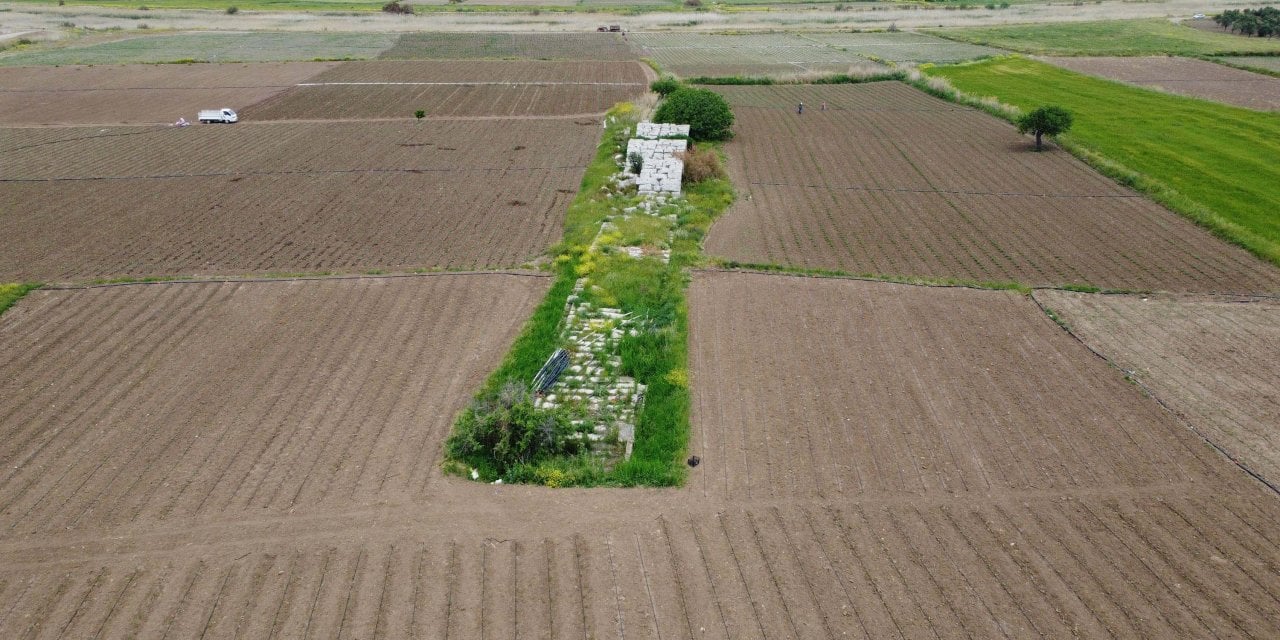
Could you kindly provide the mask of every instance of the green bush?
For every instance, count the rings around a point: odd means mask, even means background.
[[[675,91],[666,98],[655,114],[654,121],[660,123],[688,124],[690,128],[690,137],[696,140],[722,140],[730,137],[734,118],[731,108],[724,98],[711,90],[685,87]]]
[[[226,13],[230,15],[234,15],[234,14],[238,13],[238,7],[234,6],[230,6],[226,8]]]
[[[583,440],[573,437],[574,431],[565,412],[535,408],[526,386],[516,382],[508,382],[492,400],[474,402],[458,421],[454,432],[447,440],[446,447],[450,457],[491,467],[500,476],[504,475],[516,465],[534,463],[549,456],[576,455],[583,449]]]
[[[665,98],[672,93],[681,88],[681,83],[673,77],[667,76],[655,81],[650,85],[650,89],[661,97]]]

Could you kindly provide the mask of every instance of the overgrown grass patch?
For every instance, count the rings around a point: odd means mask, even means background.
[[[0,314],[2,314],[9,308],[28,293],[33,290],[38,288],[42,285],[38,283],[11,283],[7,284],[0,284]]]
[[[1280,180],[1280,114],[1266,113],[1144,89],[1080,74],[1021,57],[1007,57],[975,63],[925,69],[928,74],[943,78],[970,96],[990,96],[1024,110],[1049,103],[1063,106],[1076,115],[1072,131],[1059,139],[1060,144],[1105,174],[1152,197],[1157,202],[1201,224],[1220,237],[1280,266],[1280,191],[1274,187]]]
[[[501,468],[491,456],[475,455],[445,461],[445,471],[469,475],[474,468],[480,480],[544,484],[548,486],[674,486],[683,482],[686,472],[683,460],[688,441],[690,398],[686,374],[688,330],[685,293],[688,283],[687,268],[701,263],[701,241],[713,220],[733,202],[733,192],[727,180],[715,179],[686,186],[684,203],[671,204],[664,210],[678,212],[674,230],[660,218],[639,214],[625,220],[615,219],[609,245],[639,246],[670,250],[669,262],[633,258],[621,253],[589,250],[604,221],[632,196],[619,193],[609,180],[618,170],[614,157],[624,149],[631,130],[630,109],[615,106],[595,156],[584,175],[580,190],[567,212],[564,240],[552,250],[556,279],[545,300],[538,306],[500,367],[489,377],[472,406],[492,403],[514,384],[527,388],[545,361],[562,344],[561,325],[567,302],[579,278],[586,277],[589,284],[581,295],[597,305],[615,307],[642,320],[642,330],[619,341],[621,372],[647,387],[645,399],[636,420],[635,441],[631,457],[610,467],[588,454],[545,457]],[[469,418],[465,412],[459,423]]]

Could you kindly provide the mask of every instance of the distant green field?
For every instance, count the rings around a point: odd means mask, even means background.
[[[147,35],[82,47],[70,46],[41,50],[12,51],[0,55],[0,65],[118,64],[171,62],[185,60],[204,62],[240,62],[327,59],[366,59],[376,57],[396,42],[398,34],[351,33],[255,32],[251,33],[188,33],[172,35]]]
[[[1137,88],[1072,72],[1057,67],[1018,57],[1006,57],[975,63],[929,69],[930,74],[948,79],[960,90],[975,96],[993,96],[1024,109],[1055,103],[1073,111],[1076,121],[1068,139],[1176,191],[1161,200],[1245,247],[1280,265],[1280,163],[1280,116]]]
[[[1119,56],[1167,54],[1189,56],[1237,53],[1280,52],[1280,40],[1246,37],[1197,29],[1172,23],[1164,19],[1108,21],[929,30],[933,34],[952,39],[1040,55],[1096,55]]]
[[[82,5],[128,9],[137,9],[143,6],[153,9],[203,9],[225,11],[228,7],[235,6],[239,10],[283,11],[322,11],[367,12],[379,11],[385,2],[370,1],[332,0],[67,0],[66,5]],[[51,3],[46,0],[11,0],[15,2],[47,5]]]

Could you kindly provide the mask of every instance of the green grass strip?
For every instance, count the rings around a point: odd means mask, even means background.
[[[687,471],[683,462],[690,430],[689,411],[691,402],[687,381],[688,326],[685,293],[688,283],[688,267],[702,263],[701,242],[713,219],[733,202],[733,192],[727,180],[711,180],[686,187],[685,198],[689,205],[680,216],[670,244],[671,258],[667,264],[617,255],[607,256],[589,254],[588,249],[606,217],[612,214],[617,203],[608,179],[617,172],[614,156],[624,147],[631,125],[623,118],[614,118],[583,178],[579,192],[567,211],[564,240],[551,250],[556,278],[551,290],[524,327],[501,365],[491,374],[477,396],[477,400],[493,399],[510,380],[527,386],[545,361],[562,344],[560,331],[566,303],[578,278],[587,274],[593,287],[583,294],[594,301],[646,319],[646,330],[622,340],[619,347],[623,373],[648,387],[645,400],[637,418],[636,437],[631,458],[608,469],[592,456],[547,458],[515,467],[503,478],[505,482],[543,483],[552,486],[676,486],[683,482]],[[497,478],[492,461],[480,458],[445,461],[446,472],[467,473],[474,467],[485,480]],[[637,215],[616,233],[648,233],[645,217]],[[611,110],[610,116],[628,115],[628,105]]]
[[[1040,55],[1085,55],[1108,56],[1171,55],[1194,56],[1280,52],[1280,42],[1266,38],[1253,38],[1199,29],[1174,23],[1162,18],[1149,19],[1017,25],[927,30],[928,34],[959,41]]]
[[[1021,57],[1011,56],[974,63],[924,69],[929,75],[944,78],[968,96],[993,96],[1002,102],[1027,110],[1046,104],[1058,104],[1075,113],[1075,123],[1070,133],[1058,140],[1062,146],[1103,173],[1204,226],[1214,234],[1280,266],[1280,256],[1280,178],[1280,114],[1261,112],[1148,90],[1077,73]],[[947,97],[947,92],[932,88],[931,93]]]
[[[24,296],[31,291],[43,286],[38,283],[11,283],[9,284],[0,284],[0,314],[2,314]]]

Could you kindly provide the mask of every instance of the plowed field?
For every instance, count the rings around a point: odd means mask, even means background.
[[[1178,94],[1211,100],[1257,110],[1280,110],[1280,78],[1269,76],[1196,59],[1165,57],[1066,57],[1047,59],[1053,64],[1078,72],[1102,77]]]
[[[559,61],[515,60],[417,61],[380,60],[345,63],[311,77],[308,83],[347,82],[404,82],[480,84],[509,82],[514,83],[581,84],[605,83],[628,84],[647,84],[648,75],[644,63],[627,61]]]
[[[1207,231],[1101,176],[1063,151],[1033,152],[1013,128],[985,114],[938,100],[896,82],[861,85],[717,88],[737,107],[736,139],[726,147],[739,198],[729,213],[712,227],[707,252],[741,262],[835,269],[847,272],[995,281],[1017,281],[1034,285],[1086,284],[1113,288],[1234,292],[1280,290],[1280,271],[1211,236]],[[795,113],[799,101],[808,105],[803,116]]]
[[[393,496],[414,498],[436,473],[440,441],[476,386],[499,361],[521,325],[550,284],[547,277],[496,274],[422,276],[397,278],[139,286],[36,292],[5,315],[0,335],[3,352],[14,355],[0,375],[0,423],[5,437],[0,438],[0,529],[13,534],[245,511],[280,513],[302,505],[328,503],[361,504]]]
[[[794,34],[777,33],[771,34],[724,35],[689,33],[635,33],[629,37],[640,56],[652,59],[666,71],[682,77],[713,76],[767,76],[783,78],[814,73],[820,74],[847,73],[854,75],[869,75],[887,70],[886,66],[852,52],[837,48]]]
[[[924,292],[892,285],[740,275],[698,275],[691,298],[694,396],[717,387],[727,410],[786,401],[798,420],[752,424],[767,439],[777,491],[718,489],[736,455],[760,456],[760,444],[744,438],[728,457],[696,440],[704,457],[687,490],[566,490],[487,486],[441,477],[433,470],[448,417],[466,401],[466,389],[496,358],[541,288],[510,276],[347,282],[163,286],[33,294],[0,319],[0,348],[50,362],[33,370],[22,361],[0,365],[4,407],[28,407],[40,422],[3,424],[26,435],[4,438],[5,448],[29,451],[36,433],[51,443],[4,475],[53,489],[48,501],[13,496],[13,479],[0,484],[0,635],[121,638],[276,637],[916,638],[921,637],[1273,637],[1280,632],[1279,501],[1220,458],[1020,297],[993,292]],[[886,431],[908,425],[876,467],[854,452],[844,468],[830,464],[837,454],[793,445],[842,430],[812,416],[853,417]],[[846,489],[815,495],[817,468],[834,474]],[[725,373],[709,354],[757,354]],[[777,383],[786,376],[821,380],[821,389]],[[935,370],[952,371],[947,390],[934,391]],[[227,378],[225,360],[240,360],[243,375]],[[861,340],[878,320],[882,343]],[[984,369],[1011,388],[991,391]],[[699,413],[699,430],[725,424]],[[67,445],[77,437],[117,448]],[[68,375],[45,376],[60,361]],[[146,466],[136,460],[172,449]],[[151,427],[159,438],[129,437]],[[857,396],[870,408],[840,404]],[[866,484],[849,481],[855,465]]]
[[[296,87],[276,95],[243,110],[245,120],[322,120],[411,119],[417,110],[424,110],[429,117],[485,116],[490,117],[570,116],[590,116],[602,114],[617,103],[634,99],[645,90],[642,85],[575,85],[509,84],[491,85],[377,84],[371,85],[325,84]]]
[[[2,204],[8,215],[0,217],[0,234],[11,240],[0,256],[0,281],[67,281],[110,277],[380,269],[499,267],[524,264],[559,238],[564,212],[596,143],[598,128],[560,121],[249,125],[171,129],[124,128],[108,130],[26,129],[5,131]],[[268,135],[274,144],[259,144]]]
[[[0,67],[0,125],[27,124],[172,123],[182,116],[194,122],[199,109],[227,107],[238,109],[270,97],[334,65],[330,63],[294,63],[33,67]]]
[[[636,58],[621,35],[616,33],[459,33],[436,32],[432,33],[408,33],[401,36],[394,45],[378,57],[385,59],[469,59],[498,58],[592,60],[631,60]]]
[[[1035,297],[1060,315],[1080,338],[1142,382],[1190,424],[1244,464],[1280,488],[1280,305],[1273,300],[1245,299],[1146,298],[1073,294],[1065,292],[1039,291]]]

